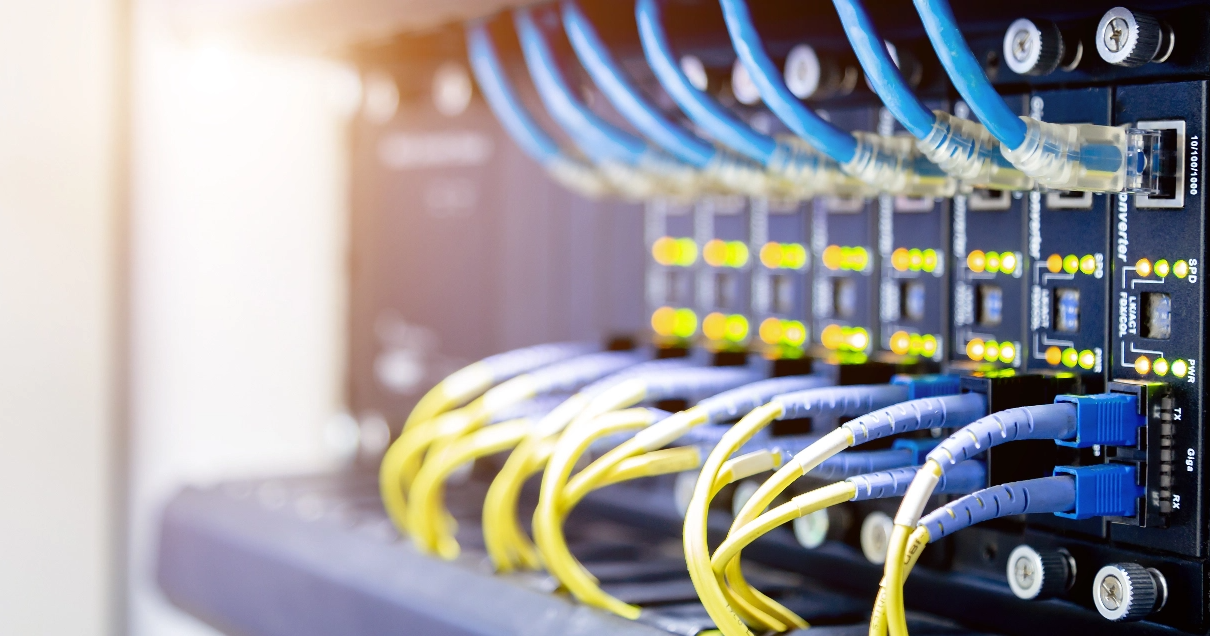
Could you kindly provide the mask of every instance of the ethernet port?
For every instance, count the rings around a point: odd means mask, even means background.
[[[735,275],[729,272],[720,272],[715,274],[714,299],[714,303],[715,307],[721,310],[730,310],[736,307],[738,303],[738,282]]]
[[[1003,315],[1003,291],[999,286],[983,284],[978,286],[976,290],[977,300],[977,320],[980,325],[990,327],[998,326],[1002,323]]]
[[[1010,191],[1000,190],[992,190],[976,189],[968,196],[967,206],[969,210],[976,211],[997,211],[1006,210],[1010,208],[1012,204],[1012,197]]]
[[[1140,335],[1145,338],[1152,339],[1166,340],[1171,338],[1172,328],[1171,298],[1168,293],[1150,292],[1140,294],[1142,322]]]
[[[786,315],[794,313],[795,297],[794,281],[787,275],[780,274],[772,276],[770,281],[771,295],[771,306],[774,313]]]
[[[1055,330],[1060,332],[1073,333],[1079,331],[1080,297],[1079,289],[1069,288],[1059,288],[1053,290],[1052,305],[1053,310],[1052,323]]]
[[[1051,210],[1068,209],[1091,209],[1093,205],[1093,193],[1089,191],[1078,192],[1068,191],[1055,191],[1047,193],[1046,198],[1046,207]]]
[[[857,312],[858,296],[856,283],[853,280],[845,278],[838,278],[833,281],[833,316],[844,318],[851,318],[855,316]]]
[[[1136,205],[1140,208],[1184,208],[1185,154],[1186,122],[1182,120],[1163,121],[1141,121],[1137,123],[1138,131],[1133,138],[1141,141],[1131,144],[1138,147],[1141,156],[1139,174],[1135,186],[1147,193],[1136,196]]]
[[[907,281],[900,284],[900,311],[903,318],[913,321],[921,321],[925,318],[926,304],[926,294],[925,285],[919,281]]]

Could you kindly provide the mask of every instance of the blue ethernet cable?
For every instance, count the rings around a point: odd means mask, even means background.
[[[634,165],[640,162],[649,149],[641,139],[610,124],[577,99],[561,70],[546,37],[534,20],[530,8],[519,8],[513,11],[514,23],[522,48],[524,59],[538,93],[551,116],[563,127],[586,155],[596,162],[614,161]]]
[[[747,69],[762,98],[775,115],[797,135],[841,165],[852,160],[857,150],[857,142],[852,134],[838,128],[820,117],[793,95],[780,78],[780,72],[767,54],[753,23],[745,0],[721,0],[724,17],[735,50]]]
[[[576,0],[566,0],[561,4],[563,24],[569,40],[578,58],[596,85],[613,105],[636,129],[684,162],[698,168],[703,168],[715,158],[716,149],[669,119],[645,98],[618,64]]]

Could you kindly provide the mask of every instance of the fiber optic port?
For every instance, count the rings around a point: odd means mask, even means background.
[[[1164,293],[1156,292],[1140,293],[1140,299],[1142,307],[1142,313],[1141,336],[1150,339],[1166,340],[1171,338],[1172,328],[1171,295]]]
[[[1010,209],[1012,202],[1012,197],[1010,192],[1005,190],[974,189],[968,197],[967,206],[969,210],[976,211],[1000,211]]]
[[[902,282],[900,290],[901,316],[905,319],[913,321],[921,321],[925,318],[926,306],[926,289],[924,283],[917,281]]]
[[[989,327],[1001,325],[1003,316],[1003,290],[997,285],[979,285],[976,290],[977,300],[977,320],[980,325]]]
[[[1058,288],[1053,290],[1053,309],[1054,313],[1052,323],[1056,331],[1068,333],[1079,332],[1080,294],[1079,289],[1069,288]]]
[[[794,312],[795,298],[794,282],[789,275],[773,275],[770,280],[771,300],[771,307],[774,313],[783,314],[790,314]]]
[[[1047,193],[1046,198],[1046,204],[1047,208],[1052,210],[1067,209],[1091,209],[1093,205],[1093,193],[1089,191],[1056,191]]]
[[[1163,121],[1140,121],[1135,129],[1128,131],[1129,144],[1131,148],[1138,147],[1139,153],[1132,156],[1138,169],[1137,177],[1130,180],[1128,190],[1139,193],[1136,197],[1136,206],[1145,209],[1184,208],[1184,184],[1185,178],[1184,151],[1186,136],[1186,123],[1182,120]]]
[[[842,318],[853,318],[857,312],[858,296],[857,287],[854,281],[846,278],[833,279],[832,300],[833,315]]]

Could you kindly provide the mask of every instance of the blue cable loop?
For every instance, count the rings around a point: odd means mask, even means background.
[[[895,434],[934,428],[951,428],[965,426],[986,415],[987,409],[986,397],[977,393],[924,398],[899,403],[867,414],[843,424],[854,436],[854,446]]]
[[[643,134],[684,162],[697,168],[705,167],[716,155],[716,149],[669,119],[645,99],[613,57],[588,18],[575,0],[564,0],[561,11],[564,28],[577,57],[596,85],[624,118]]]
[[[649,353],[644,351],[606,351],[586,355],[550,365],[535,371],[531,374],[539,393],[566,392],[575,390],[590,383],[645,361],[649,358]]]
[[[908,390],[906,386],[886,384],[888,385],[864,385],[821,388],[780,395],[772,400],[782,405],[784,412],[780,419],[856,416],[866,414],[874,410],[904,401],[907,396]]]
[[[886,470],[915,466],[915,453],[905,449],[886,449],[873,451],[846,451],[828,458],[806,475],[811,478],[832,481]]]
[[[855,495],[850,501],[859,501],[903,496],[918,472],[920,466],[909,466],[848,478],[848,482],[856,487],[857,491]],[[974,461],[967,461],[959,464],[941,477],[934,492],[936,494],[966,494],[984,486],[986,482],[986,468],[982,462]]]
[[[908,85],[888,52],[884,43],[865,8],[860,0],[834,0],[834,4],[851,45],[872,87],[896,119],[916,138],[922,139],[929,135],[936,120],[935,115],[925,106]],[[723,0],[725,4],[736,0]]]
[[[790,392],[828,386],[833,382],[824,376],[807,375],[774,378],[756,382],[727,391],[703,400],[696,405],[700,409],[706,411],[710,422],[721,422],[738,418],[768,401],[775,396]]]
[[[761,97],[771,111],[797,135],[805,140],[818,150],[841,164],[849,162],[856,154],[857,142],[852,134],[838,128],[820,117],[813,111],[805,106],[786,86],[777,67],[767,54],[753,23],[745,0],[720,0],[726,24],[735,50],[758,89]]]
[[[973,457],[995,446],[1016,440],[1037,439],[1064,440],[1072,438],[1076,431],[1077,420],[1075,404],[1061,403],[1014,408],[991,414],[968,425],[953,434],[929,453],[928,458],[936,462],[945,470],[956,463]]]
[[[988,130],[1008,149],[1017,149],[1024,143],[1027,130],[1025,123],[1013,112],[999,95],[986,76],[981,65],[969,48],[957,24],[948,0],[913,0],[938,57],[955,87]]]
[[[930,543],[957,531],[988,520],[1025,513],[1053,513],[1071,510],[1076,506],[1075,479],[1068,475],[1062,475],[1002,484],[976,492],[956,500],[926,515],[919,523],[929,531]]]
[[[645,143],[639,138],[608,123],[576,98],[573,90],[559,67],[549,43],[528,8],[520,8],[513,11],[514,21],[526,64],[536,89],[552,118],[564,128],[584,153],[597,162],[614,160],[633,165],[639,162],[648,151]]]
[[[706,367],[682,369],[663,374],[654,374],[647,378],[646,402],[678,398],[692,403],[755,381],[761,378],[760,373],[744,367]]]
[[[657,0],[637,0],[636,13],[641,41],[645,56],[658,81],[686,115],[696,124],[721,143],[763,165],[768,165],[773,158],[777,145],[775,140],[752,129],[737,118],[712,98],[692,85],[682,71],[672,50],[662,23],[662,10]]]
[[[489,106],[510,137],[531,157],[540,163],[547,164],[563,158],[563,154],[558,145],[537,123],[523,105],[502,66],[494,43],[484,22],[473,22],[468,24],[466,32],[469,61],[477,83]]]

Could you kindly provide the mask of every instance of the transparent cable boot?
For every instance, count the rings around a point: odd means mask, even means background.
[[[692,197],[701,191],[703,178],[701,172],[679,161],[667,154],[660,152],[649,152],[642,157],[636,167],[641,172],[656,180],[660,193],[678,197]]]
[[[1158,192],[1159,167],[1164,163],[1157,160],[1161,137],[1158,131],[1083,124],[1053,124],[1022,116],[1027,128],[1025,141],[1018,148],[1010,150],[1002,146],[1001,151],[1015,166],[1036,179],[1039,185],[1056,190],[1154,194]]]
[[[864,198],[876,195],[877,191],[865,183],[843,172],[835,161],[817,151],[804,140],[791,135],[778,135],[776,148],[769,164],[769,171],[775,178],[782,191],[778,193],[784,198],[808,199],[817,196],[834,196],[846,198]]]
[[[594,199],[601,198],[611,193],[612,189],[609,184],[597,170],[581,162],[562,157],[558,157],[544,164],[549,175],[564,187],[583,196]]]
[[[885,193],[915,197],[951,197],[958,189],[958,180],[949,175],[917,149],[915,139],[908,135],[882,136],[873,133],[858,131],[853,133],[857,140],[857,149],[853,158],[841,166],[844,172]]]
[[[734,153],[720,149],[706,167],[702,171],[702,178],[707,188],[721,193],[732,193],[753,196],[764,196],[768,194],[771,187],[769,174],[760,166]]]
[[[1000,150],[1000,143],[982,124],[957,117],[943,111],[933,111],[936,118],[932,129],[926,137],[917,141],[916,146],[927,158],[938,166],[946,173],[960,180],[962,189],[979,187],[994,190],[1020,191],[1033,189],[1034,180],[1008,161]]]

